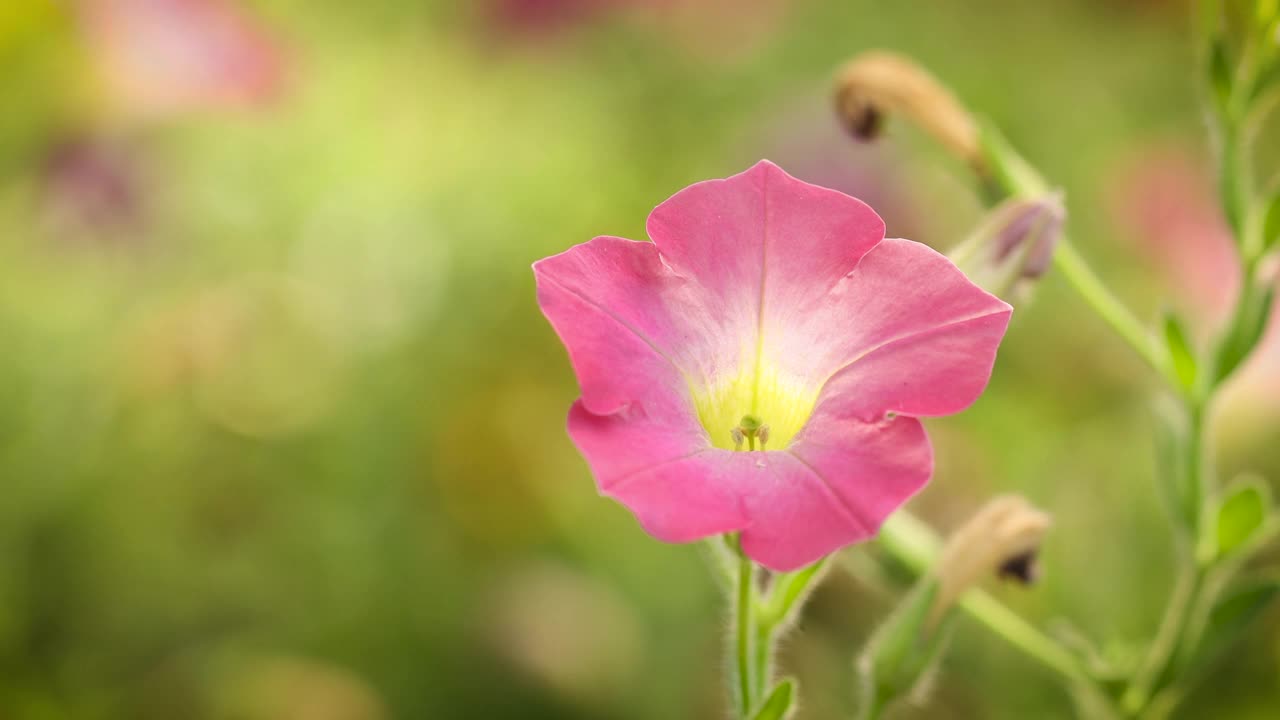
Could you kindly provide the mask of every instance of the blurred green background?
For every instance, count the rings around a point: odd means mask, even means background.
[[[641,238],[648,209],[691,181],[732,174],[767,156],[799,178],[858,194],[883,213],[891,233],[945,248],[961,239],[982,211],[964,168],[902,125],[874,147],[843,138],[829,106],[831,75],[848,56],[875,46],[909,53],[933,69],[979,112],[992,118],[1066,193],[1074,237],[1108,282],[1147,319],[1167,304],[1192,314],[1202,334],[1213,328],[1231,291],[1229,243],[1217,218],[1184,4],[1157,0],[929,3],[834,0],[531,0],[308,2],[304,0],[6,0],[0,6],[0,719],[374,720],[381,718],[721,718],[723,606],[699,548],[660,545],[596,491],[562,424],[577,387],[562,349],[535,306],[530,262],[602,233]],[[1020,491],[1055,515],[1038,587],[992,589],[1043,628],[1094,639],[1101,654],[1123,663],[1154,630],[1172,583],[1172,545],[1152,484],[1151,383],[1143,369],[1051,272],[1030,305],[1018,309],[988,393],[969,413],[929,423],[938,452],[937,479],[911,506],[945,531],[997,491]],[[802,681],[802,720],[847,717],[854,705],[853,656],[901,592],[891,578],[835,571],[818,592],[781,659]],[[929,718],[1071,718],[1071,704],[1050,675],[965,620],[929,703],[902,716]],[[1263,351],[1222,405],[1216,441],[1222,475],[1279,473],[1280,352]],[[1274,611],[1192,696],[1180,718],[1275,718],[1280,701],[1280,619]],[[849,566],[875,552],[871,545],[846,551]]]

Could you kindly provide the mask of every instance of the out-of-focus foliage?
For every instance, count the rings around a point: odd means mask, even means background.
[[[1186,312],[1192,344],[1221,323],[1224,239],[1193,84],[1186,8],[1174,2],[884,3],[841,0],[478,0],[474,2],[247,0],[5,1],[0,17],[0,717],[29,719],[721,718],[721,602],[698,548],[658,545],[622,510],[597,496],[561,422],[577,390],[561,347],[535,309],[530,262],[601,233],[641,238],[648,209],[688,182],[733,173],[766,156],[799,177],[860,195],[884,214],[891,233],[947,247],[964,237],[980,211],[962,170],[897,127],[884,145],[857,147],[840,135],[826,97],[832,71],[853,52],[881,46],[915,55],[1004,128],[1066,192],[1074,238],[1126,300],[1154,321],[1166,301]],[[1055,514],[1039,588],[1007,599],[1039,624],[1070,623],[1085,637],[1147,638],[1172,581],[1168,535],[1154,490],[1144,372],[1049,272],[1033,305],[1017,314],[988,393],[968,414],[933,423],[939,474],[913,507],[946,529],[996,491],[1016,490]],[[805,679],[803,718],[835,718],[854,707],[853,654],[889,610],[892,595],[833,571],[782,657],[783,669]],[[924,718],[1068,718],[1070,705],[1049,677],[963,619]],[[1266,350],[1239,374],[1218,419],[1218,459],[1227,478],[1248,471],[1276,478],[1280,359]],[[1275,713],[1280,645],[1274,614],[1194,692],[1184,717],[1263,718]],[[1117,664],[1133,655],[1122,642],[1096,651]]]

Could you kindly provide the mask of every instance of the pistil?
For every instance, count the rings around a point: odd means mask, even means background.
[[[742,445],[745,439],[749,451],[757,451],[757,440],[759,444],[759,450],[763,451],[769,438],[769,426],[765,424],[756,416],[749,414],[744,415],[737,426],[731,429],[730,433],[734,443],[735,451],[742,449]]]

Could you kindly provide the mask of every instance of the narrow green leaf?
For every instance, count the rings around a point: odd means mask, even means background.
[[[1192,664],[1201,667],[1209,663],[1238,640],[1243,633],[1262,613],[1280,592],[1280,580],[1269,578],[1237,587],[1219,600],[1210,613]]]
[[[787,717],[792,704],[795,682],[790,678],[785,678],[774,688],[758,711],[752,716],[753,720],[782,720]]]
[[[760,609],[761,621],[774,626],[789,622],[795,613],[803,604],[803,600],[819,582],[828,560],[824,558],[815,563],[796,571],[776,574],[773,579],[772,588]]]
[[[921,579],[869,641],[864,651],[869,659],[878,682],[898,682],[898,675],[910,662],[914,654],[919,651],[929,613],[940,586],[931,573]]]
[[[1242,483],[1229,490],[1218,507],[1217,516],[1217,537],[1219,553],[1225,555],[1240,547],[1256,536],[1267,520],[1270,509],[1271,499],[1266,487],[1254,480]]]
[[[1208,55],[1208,71],[1209,81],[1215,103],[1219,112],[1224,116],[1228,115],[1232,91],[1233,75],[1233,69],[1226,40],[1223,36],[1218,35],[1211,42]]]
[[[1280,584],[1273,580],[1269,580],[1238,589],[1227,596],[1217,604],[1210,615],[1206,637],[1216,634],[1220,635],[1229,631],[1243,627],[1264,608],[1266,604],[1280,593]]]
[[[1256,25],[1265,32],[1265,28],[1275,19],[1280,15],[1280,3],[1275,0],[1256,0],[1254,17]]]
[[[1280,193],[1271,198],[1265,211],[1262,224],[1264,247],[1269,250],[1280,244]],[[1280,69],[1280,62],[1276,66]]]
[[[1258,102],[1261,98],[1280,84],[1280,57],[1271,58],[1269,65],[1261,70],[1255,80],[1249,96],[1251,106]]]
[[[1238,245],[1244,236],[1245,218],[1245,200],[1246,194],[1243,183],[1245,172],[1241,162],[1240,152],[1230,149],[1239,142],[1233,129],[1234,121],[1227,120],[1222,123],[1224,136],[1221,140],[1225,150],[1221,153],[1218,180],[1219,201],[1225,218],[1232,232],[1232,239]]]
[[[911,689],[913,695],[918,693],[932,685],[932,678],[940,665],[943,657],[950,646],[950,642],[956,622],[957,612],[951,611],[945,615],[926,641],[926,645],[922,650],[912,661],[910,672],[915,679]]]
[[[1197,375],[1198,365],[1196,358],[1188,340],[1185,330],[1179,318],[1173,312],[1167,312],[1164,318],[1164,334],[1176,375],[1184,390],[1190,391],[1194,388]]]
[[[1221,382],[1231,375],[1250,354],[1261,338],[1267,326],[1274,297],[1274,287],[1267,287],[1256,296],[1243,299],[1248,305],[1241,310],[1241,314],[1237,319],[1224,342],[1219,353],[1216,365],[1217,369],[1216,378],[1217,382]]]
[[[1196,509],[1198,501],[1188,486],[1188,479],[1182,449],[1186,445],[1188,432],[1186,416],[1182,408],[1171,401],[1157,404],[1154,408],[1155,449],[1156,453],[1156,483],[1159,494],[1175,528],[1184,535],[1189,535],[1196,524]]]

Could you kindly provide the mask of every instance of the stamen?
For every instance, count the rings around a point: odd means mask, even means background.
[[[741,450],[742,440],[746,439],[749,451],[757,450],[756,443],[759,439],[760,450],[764,450],[769,437],[769,427],[761,422],[756,416],[748,414],[743,416],[738,425],[731,430],[731,436],[734,440],[735,450]]]

